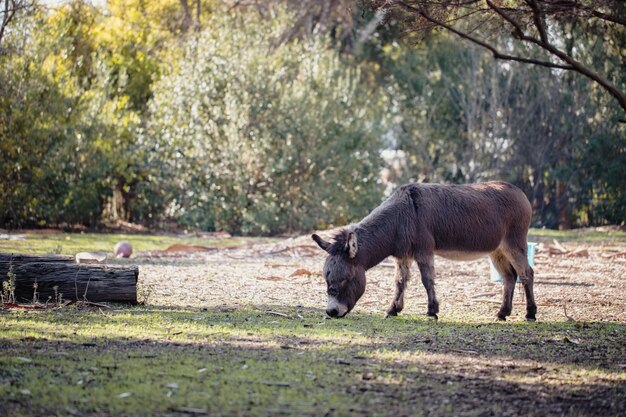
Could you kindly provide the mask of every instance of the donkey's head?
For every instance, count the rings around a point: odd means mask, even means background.
[[[312,235],[313,240],[324,250],[328,253],[323,269],[323,275],[327,284],[328,302],[326,312],[330,317],[342,317],[350,312],[364,292],[366,280],[364,267],[357,262],[357,254],[358,246],[356,232],[344,229],[335,235],[332,243],[324,240],[316,234]]]

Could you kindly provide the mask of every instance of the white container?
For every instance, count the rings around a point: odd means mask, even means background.
[[[534,261],[535,249],[538,243],[532,242],[527,242],[527,256],[528,262],[531,267],[534,267]],[[490,280],[493,282],[497,282],[501,283],[504,281],[489,258],[490,272]],[[520,280],[518,275],[517,281],[519,284]]]

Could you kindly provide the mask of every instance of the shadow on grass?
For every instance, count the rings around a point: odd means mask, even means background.
[[[132,308],[116,312],[59,311],[30,314],[0,314],[0,352],[0,395],[15,413],[30,415],[51,413],[160,415],[186,413],[193,407],[197,414],[228,415],[557,415],[616,415],[626,412],[626,377],[624,367],[626,328],[624,323],[492,323],[434,322],[411,316],[386,320],[379,316],[355,314],[341,320],[326,320],[322,309],[289,309],[271,305],[237,310],[204,311],[157,307]]]

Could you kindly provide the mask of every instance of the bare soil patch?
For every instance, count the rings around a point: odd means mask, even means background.
[[[157,257],[144,253],[129,261],[140,265],[140,290],[149,304],[208,308],[238,308],[247,306],[278,305],[285,308],[306,307],[324,309],[326,300],[324,279],[320,276],[325,254],[306,236],[274,243],[246,246],[209,252],[161,254]],[[561,253],[554,250],[554,245],[539,244],[535,258],[535,290],[538,307],[538,321],[613,321],[626,322],[626,287],[623,281],[626,276],[626,243],[614,243],[609,246],[598,243],[560,243]],[[459,262],[436,258],[436,288],[441,306],[440,319],[452,320],[476,316],[489,320],[495,316],[501,299],[502,284],[490,282],[487,258],[469,262]],[[368,272],[366,292],[355,308],[354,313],[383,314],[393,296],[394,261],[390,258]],[[407,291],[404,314],[423,314],[426,309],[426,295],[419,278],[419,273],[415,264],[412,270],[412,281]],[[525,302],[522,287],[518,284],[515,295],[513,314],[509,320],[523,320]]]

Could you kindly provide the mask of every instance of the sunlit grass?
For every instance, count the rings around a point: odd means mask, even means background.
[[[116,242],[127,241],[132,244],[135,253],[143,251],[162,250],[173,244],[177,243],[215,247],[229,247],[252,243],[279,241],[277,238],[259,238],[241,237],[219,238],[205,238],[192,235],[165,235],[93,233],[72,233],[42,234],[30,233],[18,240],[0,240],[0,252],[9,253],[40,254],[63,254],[72,255],[84,251],[100,251],[112,253]],[[626,232],[618,231],[600,231],[587,229],[563,231],[544,229],[529,229],[529,241],[544,242],[551,242],[555,239],[561,242],[588,242],[601,243],[626,242]]]
[[[163,250],[173,244],[180,244],[225,247],[230,247],[250,243],[266,242],[273,239],[236,237],[224,238],[203,238],[192,235],[155,235],[133,234],[87,233],[60,233],[58,234],[26,234],[22,240],[0,240],[0,252],[11,253],[36,254],[66,254],[73,255],[79,252],[88,251],[100,251],[112,253],[117,242],[128,241],[133,247],[134,252]]]
[[[557,230],[530,228],[528,236],[528,240],[538,242],[551,242],[555,239],[561,242],[588,242],[601,243],[626,242],[626,232],[622,231],[605,231],[589,229]]]
[[[520,410],[525,415],[545,415],[533,402],[538,396],[575,407],[581,395],[623,399],[626,385],[626,370],[621,365],[626,354],[624,325],[620,323],[498,323],[474,317],[470,324],[462,321],[434,322],[417,315],[387,320],[378,315],[354,314],[343,320],[326,320],[322,311],[303,309],[252,308],[225,312],[159,308],[141,306],[113,311],[82,311],[69,307],[55,311],[0,313],[0,397],[7,400],[9,415],[73,414],[163,415],[191,408],[208,415],[348,415],[352,414],[385,415],[446,415],[469,412],[488,413],[495,407],[505,411]],[[463,394],[472,392],[476,402]]]

